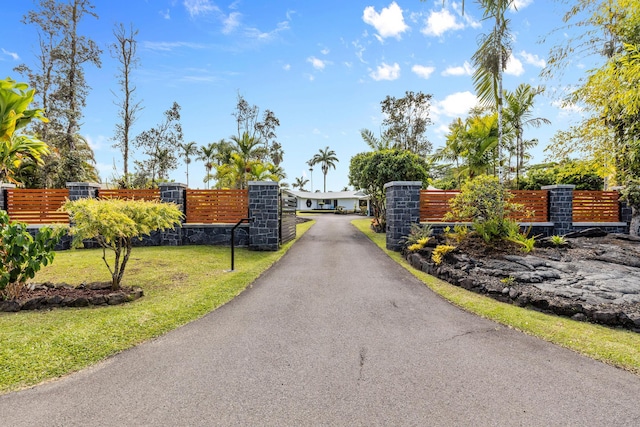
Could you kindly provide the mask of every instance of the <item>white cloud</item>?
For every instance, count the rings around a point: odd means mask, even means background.
[[[324,55],[328,55],[330,52],[331,51],[327,48],[323,48],[320,52],[321,53]]]
[[[516,10],[519,11],[525,8],[530,5],[534,1],[532,0],[514,0],[510,7],[511,10],[514,11]]]
[[[453,67],[449,67],[444,70],[441,74],[443,76],[461,76],[465,75],[469,76],[473,74],[474,70],[470,63],[466,60],[462,66]]]
[[[289,21],[283,21],[277,24],[276,28],[268,32],[263,32],[256,28],[245,28],[245,35],[250,38],[260,41],[269,41],[273,39],[281,32],[289,29]]]
[[[521,61],[512,54],[509,58],[505,71],[505,74],[509,75],[518,76],[522,75],[525,71]]]
[[[427,36],[434,36],[438,37],[442,36],[445,32],[459,30],[464,28],[464,24],[458,21],[455,15],[454,15],[446,9],[442,9],[440,12],[432,11],[426,21],[426,26],[420,31]]]
[[[223,23],[222,34],[228,34],[234,31],[240,24],[240,19],[242,15],[238,12],[231,12],[228,17],[223,18]]]
[[[317,58],[314,56],[310,56],[312,57],[307,58],[307,62],[311,63],[314,68],[318,70],[323,70],[326,66],[327,62]]]
[[[544,68],[546,65],[546,61],[538,56],[539,55],[531,54],[523,50],[519,54],[524,60],[527,64],[533,65],[540,68]]]
[[[435,68],[434,67],[419,65],[415,65],[412,67],[412,71],[417,75],[425,79],[428,79],[435,70]]]
[[[389,65],[383,62],[382,65],[378,66],[376,70],[371,72],[370,75],[373,79],[377,81],[384,80],[390,80],[390,81],[398,79],[400,75],[400,68],[399,64],[395,63],[393,65]]]
[[[477,105],[477,97],[472,93],[468,91],[463,92],[459,92],[451,94],[446,97],[441,101],[437,103],[438,110],[443,114],[450,117],[457,117],[466,115],[469,111],[469,110]]]
[[[291,67],[291,65],[290,64],[286,64],[283,66],[283,70],[288,71],[290,71]]]
[[[366,64],[367,63],[363,58],[364,53],[367,49],[358,42],[360,41],[355,41],[351,43],[356,50],[356,56],[360,61],[361,62]]]
[[[401,34],[406,31],[409,27],[405,24],[402,10],[394,0],[387,8],[383,8],[379,14],[372,5],[365,8],[362,19],[366,23],[373,26],[377,31],[380,37],[379,40],[389,37],[401,38]]]
[[[171,19],[170,10],[168,9],[164,10],[159,11],[159,13],[165,20],[169,20]]]
[[[18,61],[20,58],[18,54],[14,52],[10,52],[2,48],[2,53],[11,57],[13,60]]]
[[[183,4],[186,9],[192,18],[193,17],[201,14],[205,14],[211,12],[219,11],[219,9],[208,0],[184,0]]]
[[[157,42],[143,41],[141,46],[145,49],[153,50],[158,51],[172,51],[175,49],[184,47],[194,49],[201,49],[206,46],[198,44],[187,42]]]

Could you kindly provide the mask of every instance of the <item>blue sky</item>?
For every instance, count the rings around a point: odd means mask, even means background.
[[[466,1],[463,15],[460,3],[451,1],[385,0],[281,0],[269,2],[253,0],[93,0],[99,20],[86,16],[79,31],[97,42],[103,50],[102,68],[86,68],[87,80],[91,88],[81,130],[94,148],[102,180],[112,177],[114,164],[121,173],[121,154],[111,146],[117,114],[113,92],[117,90],[117,63],[109,54],[108,45],[114,42],[113,30],[116,23],[133,24],[138,30],[140,67],[132,74],[143,109],[134,127],[134,135],[159,124],[174,101],[180,103],[185,141],[203,145],[235,134],[234,110],[238,93],[262,110],[271,109],[280,120],[277,136],[285,151],[284,166],[288,183],[301,176],[311,177],[305,162],[326,145],[335,151],[339,159],[338,167],[327,175],[327,190],[338,191],[348,184],[348,167],[351,156],[368,149],[360,137],[360,129],[367,128],[379,134],[382,117],[379,104],[387,95],[402,97],[407,89],[434,95],[430,115],[434,123],[427,131],[434,148],[442,146],[447,125],[456,117],[463,117],[475,103],[471,74],[471,57],[477,48],[478,36],[490,30],[491,22],[482,22],[482,14],[474,2]],[[536,0],[517,0],[518,8],[509,14],[513,36],[513,57],[505,76],[505,89],[514,90],[520,82],[547,86],[546,96],[539,97],[535,115],[550,119],[553,125],[526,130],[525,138],[538,138],[541,144],[533,151],[535,163],[545,160],[543,150],[557,129],[566,129],[576,118],[577,111],[560,107],[559,98],[569,83],[575,83],[586,67],[580,61],[570,64],[563,80],[542,81],[539,76],[551,47],[569,35],[561,29],[543,44],[541,39],[560,27],[567,4]],[[20,0],[3,9],[3,25],[0,31],[0,74],[24,81],[12,68],[21,63],[34,64],[37,42],[36,29],[19,21],[34,6],[30,0]],[[197,160],[190,165],[190,187],[203,189],[204,165]],[[171,175],[172,180],[186,182],[184,162]],[[318,167],[313,173],[313,190],[322,189],[322,176]]]

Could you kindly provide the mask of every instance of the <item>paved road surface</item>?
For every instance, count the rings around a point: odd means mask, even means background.
[[[283,259],[238,298],[200,320],[69,377],[20,392],[0,396],[0,426],[157,426],[215,426],[300,426],[307,425],[340,426],[522,425],[526,426],[575,425],[640,425],[640,378],[461,311],[439,298],[394,262],[349,224],[350,217],[323,215]]]

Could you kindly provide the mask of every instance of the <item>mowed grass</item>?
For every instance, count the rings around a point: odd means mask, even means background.
[[[289,242],[276,252],[255,252],[240,248],[235,251],[235,272],[226,272],[230,267],[230,249],[226,247],[204,246],[160,247],[134,248],[123,281],[123,286],[140,286],[144,291],[144,298],[119,306],[10,313],[0,313],[0,393],[19,389],[81,369],[138,344],[165,333],[200,317],[231,300],[240,293],[262,273],[282,257],[294,242]],[[110,275],[103,263],[101,250],[74,250],[58,252],[53,263],[39,272],[34,281],[65,282],[74,285],[87,281],[109,281]],[[314,222],[298,224],[297,233],[299,238]]]
[[[543,313],[496,301],[486,296],[480,295],[450,284],[411,267],[401,254],[386,249],[386,235],[374,233],[370,228],[370,219],[358,219],[351,222],[392,258],[442,297],[463,309],[494,321],[575,351],[592,358],[640,375],[640,334],[620,329],[615,329]]]

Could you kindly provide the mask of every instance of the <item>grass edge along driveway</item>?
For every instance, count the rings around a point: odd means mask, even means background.
[[[395,261],[405,268],[432,290],[447,300],[465,310],[528,334],[575,351],[589,357],[640,375],[640,333],[619,329],[615,329],[543,313],[500,302],[447,283],[412,267],[400,254],[386,249],[386,238],[384,234],[374,233],[370,227],[370,219],[358,219],[351,222],[354,226],[366,235]]]
[[[236,248],[234,273],[224,272],[230,268],[230,248],[217,246],[142,247],[133,250],[123,281],[123,286],[140,286],[146,294],[142,299],[122,305],[79,309],[71,308],[13,313],[0,313],[0,394],[21,389],[80,370],[127,349],[172,330],[201,317],[231,300],[243,291],[288,251],[298,238],[312,226],[314,221],[297,225],[297,238],[273,252],[259,252]],[[53,263],[39,272],[34,281],[65,282],[76,286],[85,281],[110,281],[110,276],[103,262],[101,249],[58,251]]]

